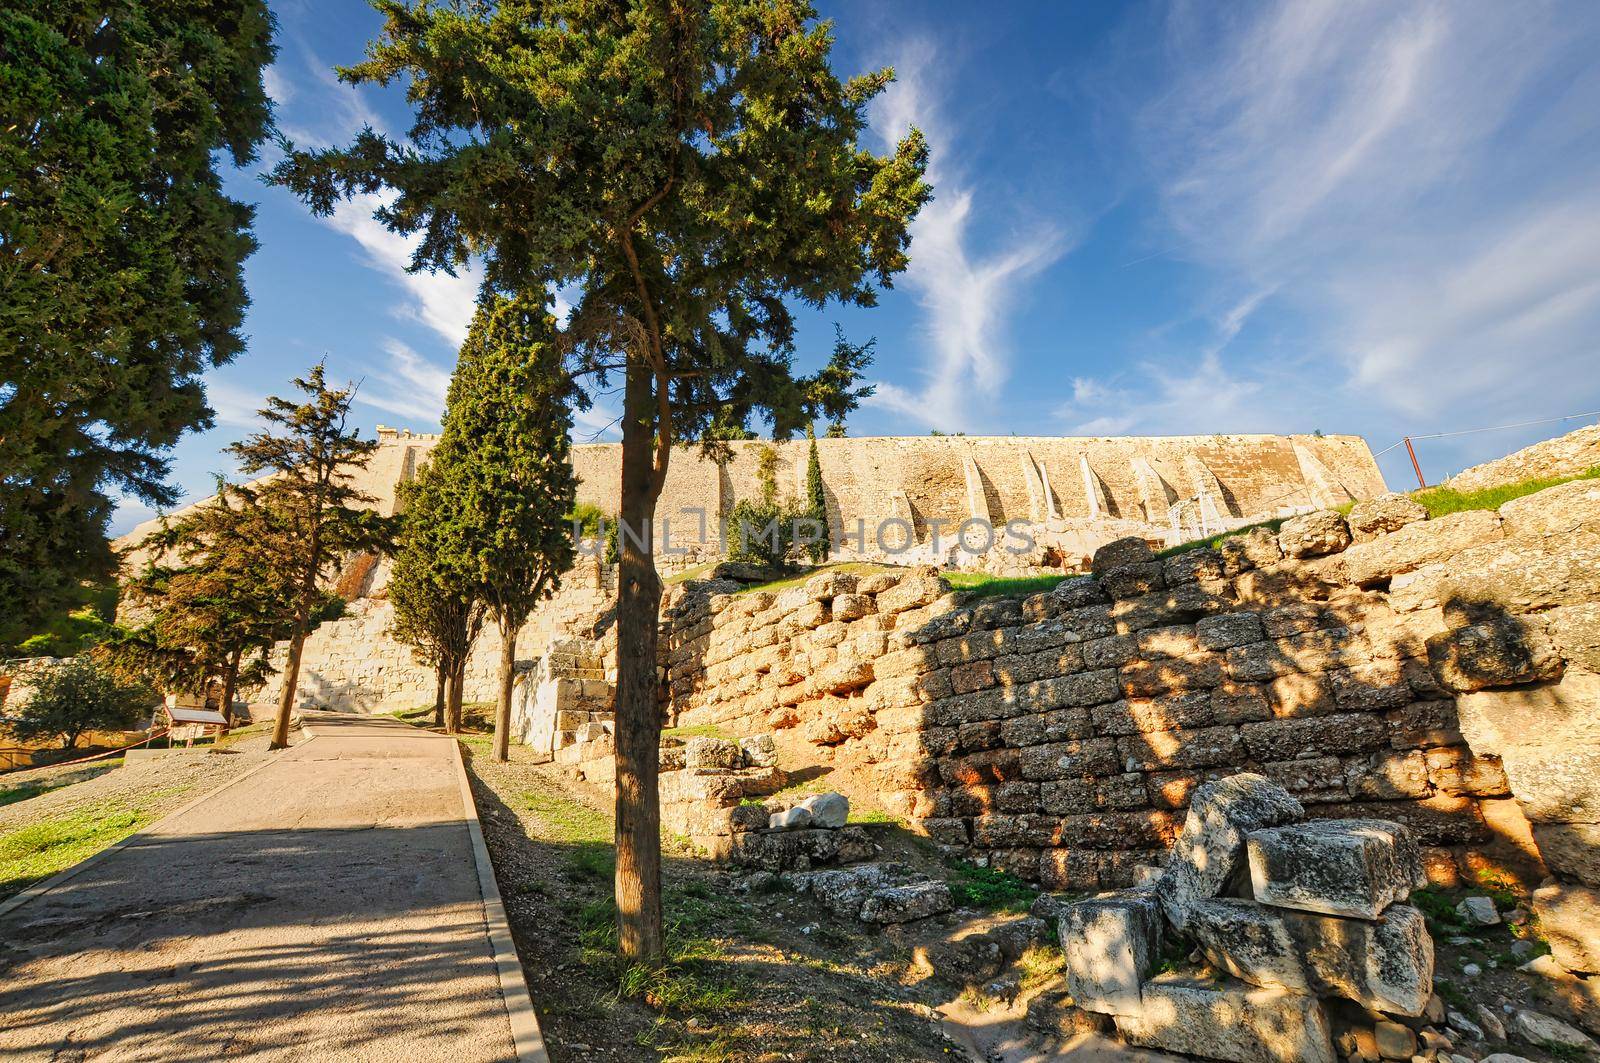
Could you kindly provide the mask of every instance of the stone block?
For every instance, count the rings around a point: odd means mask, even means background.
[[[1110,1033],[1113,1028],[1111,1017],[1083,1009],[1073,1004],[1069,991],[1048,989],[1039,993],[1029,1000],[1024,1021],[1029,1028],[1036,1030],[1055,1040],[1067,1041],[1084,1034],[1102,1035]]]
[[[1119,1035],[1135,1045],[1238,1063],[1336,1063],[1327,1017],[1316,998],[1283,990],[1263,989],[1232,981],[1217,983],[1164,975],[1147,983],[1142,990],[1143,1006],[1137,1014],[1114,1017]]]
[[[1203,547],[1184,551],[1167,558],[1163,563],[1163,574],[1168,587],[1199,582],[1218,582],[1225,578],[1222,555],[1214,549]]]
[[[1543,630],[1518,617],[1498,616],[1433,635],[1425,641],[1431,668],[1446,687],[1455,691],[1468,692],[1493,687],[1536,682],[1557,678],[1561,674],[1563,662]]]
[[[1271,681],[1266,686],[1268,700],[1274,716],[1281,718],[1292,718],[1330,715],[1340,711],[1330,681],[1325,675],[1314,673],[1294,673]]]
[[[1065,779],[1090,775],[1106,775],[1117,774],[1119,770],[1116,742],[1109,737],[1078,741],[1072,741],[1027,747],[1019,751],[1008,751],[1019,758],[1020,777],[1030,780]]]
[[[1246,873],[1245,850],[1246,836],[1254,830],[1295,822],[1304,814],[1301,804],[1282,787],[1259,774],[1242,773],[1198,787],[1193,794],[1182,831],[1173,846],[1166,873],[1156,888],[1168,919],[1182,930],[1190,904],[1222,895],[1232,881]]]
[[[1531,821],[1541,823],[1577,821],[1600,823],[1600,676],[1570,668],[1558,684],[1527,688],[1475,692],[1458,699],[1460,728],[1474,751],[1499,756],[1513,792]]]
[[[1268,720],[1272,715],[1265,690],[1257,684],[1225,682],[1211,692],[1212,718],[1216,724],[1235,724]]]
[[[834,829],[843,827],[848,819],[849,809],[849,801],[845,796],[836,792],[826,792],[806,798],[796,807],[805,809],[809,812],[813,823],[818,827]]]
[[[1075,849],[1044,849],[1040,854],[1036,876],[1047,890],[1088,891],[1100,888],[1100,861],[1096,853]]]
[[[1278,719],[1240,725],[1241,737],[1251,756],[1258,761],[1276,761],[1308,756],[1351,754],[1380,747],[1388,740],[1386,721],[1373,715],[1362,713],[1288,719]]]
[[[1121,667],[1134,659],[1138,651],[1136,636],[1129,634],[1108,636],[1083,642],[1081,648],[1085,666],[1091,669],[1108,669]]]
[[[1549,610],[1541,616],[1548,634],[1561,657],[1571,664],[1590,672],[1600,672],[1600,602],[1588,602]]]
[[[1136,660],[1123,667],[1119,673],[1122,693],[1131,698],[1150,698],[1188,690],[1209,689],[1220,685],[1224,680],[1222,657],[1213,653],[1200,653],[1186,657],[1160,658],[1149,660]]]
[[[1350,758],[1344,765],[1345,786],[1351,797],[1364,800],[1390,800],[1427,797],[1432,792],[1427,760],[1420,750],[1396,751],[1389,750]]]
[[[1252,892],[1258,902],[1276,907],[1376,920],[1389,905],[1406,899],[1413,889],[1425,884],[1420,851],[1412,835],[1400,824],[1374,820],[1327,820],[1252,831],[1248,839],[1248,857]]]
[[[1124,565],[1109,569],[1099,574],[1099,581],[1108,595],[1115,600],[1132,599],[1164,589],[1161,563],[1153,561]]]
[[[1510,792],[1509,785],[1499,758],[1488,755],[1475,755],[1466,746],[1455,746],[1427,750],[1425,754],[1429,783],[1441,793],[1491,797],[1507,796]]]
[[[1093,707],[1089,710],[1095,730],[1102,735],[1125,736],[1147,732],[1204,727],[1212,722],[1212,695],[1205,691],[1195,691],[1157,698],[1135,698]]]
[[[1487,605],[1504,612],[1519,614],[1561,606],[1600,601],[1600,539],[1576,543],[1558,538],[1499,542],[1466,551],[1447,563],[1437,591],[1441,602]]]
[[[1553,883],[1536,889],[1532,896],[1533,911],[1557,961],[1568,970],[1593,974],[1600,973],[1600,890],[1569,884]]]
[[[1351,546],[1341,555],[1347,580],[1361,586],[1370,586],[1391,578],[1398,573],[1409,572],[1428,564],[1445,561],[1470,548],[1502,538],[1499,517],[1493,513],[1479,510],[1447,515],[1438,519],[1411,523],[1390,534]]]
[[[1150,732],[1118,739],[1117,748],[1124,768],[1129,771],[1149,771],[1173,768],[1201,768],[1236,764],[1245,758],[1239,729],[1231,724],[1193,729]]]
[[[1268,528],[1253,528],[1245,532],[1229,536],[1221,541],[1216,548],[1222,560],[1225,575],[1233,576],[1257,567],[1276,564],[1282,557],[1276,534]]]
[[[951,910],[954,906],[952,894],[946,882],[928,881],[893,887],[880,888],[869,895],[862,904],[859,917],[864,922],[879,924],[896,924],[919,920]]]
[[[740,739],[738,745],[745,763],[753,767],[774,767],[777,762],[777,754],[774,742],[770,735],[758,735]]]
[[[685,767],[692,769],[715,768],[725,768],[730,769],[742,766],[742,756],[739,748],[734,742],[724,739],[706,736],[698,736],[689,739],[685,745]]]
[[[1196,634],[1199,645],[1205,649],[1220,650],[1262,641],[1266,637],[1260,615],[1254,612],[1223,613],[1200,619],[1196,624]]]
[[[1060,930],[1068,989],[1078,1006],[1097,1013],[1131,1015],[1141,1011],[1141,984],[1148,978],[1159,957],[1162,924],[1161,905],[1147,892],[1130,891],[1100,896],[1074,903],[1061,915]]]
[[[1082,576],[1065,579],[1049,592],[1061,610],[1075,609],[1080,607],[1106,602],[1108,598],[1105,590],[1093,576]]]
[[[1555,875],[1576,879],[1590,886],[1600,887],[1600,822],[1535,822],[1533,826],[1533,834],[1544,862]]]
[[[1351,533],[1343,516],[1333,511],[1320,511],[1290,518],[1279,529],[1279,544],[1285,555],[1291,558],[1310,558],[1340,552],[1351,543]]]
[[[1346,521],[1356,542],[1362,542],[1397,531],[1406,526],[1427,519],[1427,511],[1425,507],[1402,494],[1390,493],[1375,498],[1358,502],[1351,508]]]
[[[1095,550],[1091,560],[1091,570],[1096,576],[1113,569],[1128,565],[1154,562],[1154,555],[1147,541],[1138,537],[1126,537],[1104,544]]]
[[[1253,985],[1348,999],[1373,1009],[1408,1016],[1421,1016],[1432,992],[1434,950],[1421,912],[1407,904],[1390,906],[1381,922],[1275,909],[1246,900],[1224,898],[1193,905],[1189,927],[1210,960],[1225,971]]]

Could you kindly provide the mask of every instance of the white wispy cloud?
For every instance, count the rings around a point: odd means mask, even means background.
[[[219,427],[253,432],[263,427],[264,423],[258,415],[266,397],[213,375],[205,381],[207,401],[214,411],[214,419]]]
[[[1588,5],[1516,6],[1469,0],[1393,4],[1374,0],[1310,0],[1273,6],[1188,5],[1168,9],[1157,46],[1139,55],[1141,73],[1153,54],[1170,76],[1154,83],[1144,103],[1120,113],[1157,194],[1176,256],[1209,269],[1213,288],[1244,293],[1227,313],[1211,314],[1216,342],[1198,349],[1187,365],[1145,364],[1105,382],[1101,416],[1149,430],[1175,430],[1194,419],[1169,397],[1184,395],[1224,410],[1244,396],[1273,414],[1263,428],[1305,430],[1293,417],[1339,412],[1345,425],[1379,435],[1561,413],[1565,401],[1600,397],[1600,383],[1580,369],[1594,362],[1600,310],[1600,76],[1589,59],[1600,46],[1600,16]],[[1279,379],[1268,356],[1229,346],[1268,297],[1305,318],[1307,351],[1297,380]]]
[[[362,381],[356,396],[357,402],[409,419],[414,422],[438,423],[443,415],[451,372],[430,361],[399,340],[387,337],[382,344],[388,360],[378,372],[369,375]]]
[[[983,248],[973,232],[977,191],[949,161],[959,151],[959,136],[948,125],[931,79],[940,59],[931,43],[922,40],[905,46],[894,63],[897,79],[874,104],[873,125],[886,144],[894,143],[914,125],[927,137],[930,148],[929,177],[935,196],[911,225],[910,264],[904,279],[926,314],[924,328],[930,347],[920,389],[879,381],[869,404],[887,408],[934,427],[950,430],[970,428],[1002,390],[1009,368],[1006,332],[1007,318],[1025,282],[1062,256],[1072,241],[1058,225],[1045,222]]]

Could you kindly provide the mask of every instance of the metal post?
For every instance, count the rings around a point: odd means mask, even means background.
[[[1426,488],[1427,486],[1412,444],[1411,438],[1407,436],[1404,441],[1407,450],[1417,478],[1419,488]]]

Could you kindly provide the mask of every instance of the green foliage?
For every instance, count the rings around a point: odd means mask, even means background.
[[[1245,525],[1210,537],[1179,544],[1156,552],[1154,556],[1158,559],[1164,559],[1193,550],[1203,548],[1214,548],[1224,540],[1228,538],[1245,534],[1253,530],[1263,528],[1276,533],[1289,518],[1281,517]]]
[[[728,536],[728,555],[731,560],[764,565],[779,569],[787,567],[800,533],[806,526],[807,514],[795,505],[745,499],[736,502],[730,513]]]
[[[473,594],[467,577],[449,550],[454,540],[451,490],[436,463],[429,463],[410,481],[401,485],[397,500],[401,517],[396,554],[388,585],[388,595],[394,609],[390,635],[411,648],[418,661],[452,675],[468,654],[483,625],[485,607]]]
[[[68,657],[91,648],[112,633],[119,591],[115,581],[102,584],[83,584],[63,598],[57,611],[41,621],[36,632],[20,639],[15,648],[15,655],[21,657]]]
[[[15,0],[0,8],[0,340],[0,588],[0,644],[14,645],[75,595],[81,581],[109,579],[115,567],[105,536],[113,491],[156,506],[175,502],[164,453],[185,431],[211,425],[202,384],[204,373],[231,360],[243,349],[243,261],[255,248],[252,207],[224,194],[217,167],[225,150],[237,166],[251,162],[272,121],[261,75],[274,56],[273,23],[265,0],[218,0],[204,5],[132,0],[113,5],[77,0]]]
[[[951,866],[949,881],[952,894],[958,906],[994,911],[1026,911],[1039,891],[1015,875],[1002,870],[960,862]]]
[[[1566,477],[1529,479],[1509,484],[1495,486],[1464,493],[1448,487],[1435,487],[1414,492],[1408,497],[1427,508],[1430,520],[1454,513],[1472,510],[1496,510],[1506,502],[1566,483],[1600,478],[1600,465],[1576,475]]]
[[[1067,577],[1059,575],[1025,576],[998,576],[985,573],[952,571],[942,574],[951,587],[963,591],[968,598],[1003,597],[1024,597],[1051,590]]]
[[[56,740],[66,749],[72,749],[87,730],[125,730],[151,711],[156,701],[155,694],[143,685],[125,682],[87,657],[74,657],[50,666],[37,666],[26,676],[33,693],[25,704],[0,723],[0,728],[21,742]]]
[[[831,540],[827,514],[826,499],[820,466],[819,454],[814,433],[807,427],[809,442],[806,481],[806,515],[820,528],[820,533],[806,548],[812,563],[823,563],[831,551]]]
[[[616,522],[599,507],[591,503],[576,503],[564,519],[568,524],[577,528],[580,538],[599,538],[608,526]]]

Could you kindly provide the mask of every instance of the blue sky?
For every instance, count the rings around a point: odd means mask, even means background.
[[[799,344],[802,367],[826,355],[836,320],[854,340],[877,337],[876,396],[850,420],[852,434],[1149,434],[1324,431],[1361,433],[1380,451],[1406,434],[1420,435],[1600,410],[1600,67],[1600,4],[1308,1],[1283,4],[935,3],[925,0],[823,3],[836,28],[841,73],[893,64],[899,80],[874,106],[873,135],[882,143],[915,122],[930,138],[935,197],[915,224],[911,268],[875,309],[806,314]],[[407,242],[382,230],[361,202],[319,221],[287,194],[258,182],[271,157],[226,179],[234,194],[257,204],[260,250],[247,264],[249,350],[208,380],[217,428],[185,439],[175,451],[174,479],[197,498],[230,466],[221,448],[250,429],[260,400],[322,356],[336,377],[362,380],[358,420],[435,431],[454,354],[471,313],[474,278],[406,275]],[[281,128],[299,144],[342,143],[364,123],[400,135],[409,125],[401,89],[356,91],[335,81],[331,66],[357,60],[380,20],[359,0],[279,0],[279,59],[267,78]],[[1430,480],[1578,425],[1576,421],[1418,442]],[[1392,488],[1412,481],[1403,449],[1379,458]],[[603,408],[579,424],[579,439],[608,438]],[[149,514],[126,505],[114,521],[118,531]]]

